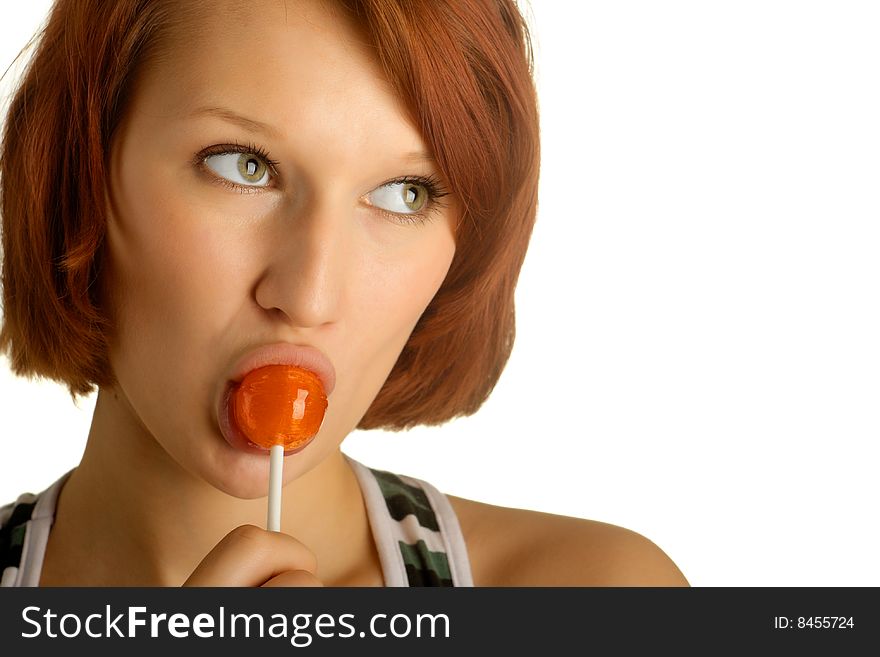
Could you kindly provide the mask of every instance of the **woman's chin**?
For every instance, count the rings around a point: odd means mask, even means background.
[[[190,457],[201,461],[201,477],[215,488],[233,497],[241,499],[254,499],[266,497],[268,493],[270,458],[270,451],[248,443],[243,439],[234,447],[227,436],[215,429],[211,432],[213,439],[211,448],[199,454],[192,454]],[[296,473],[304,464],[299,460],[305,457],[315,448],[316,437],[294,450],[284,450],[283,486],[297,478],[302,472]],[[285,458],[295,454],[301,455],[292,459]]]

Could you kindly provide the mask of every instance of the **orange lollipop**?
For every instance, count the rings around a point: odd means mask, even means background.
[[[322,383],[317,375],[301,367],[285,364],[271,364],[253,370],[247,374],[232,392],[230,399],[232,421],[250,442],[270,450],[267,528],[271,531],[281,531],[281,500],[284,451],[303,447],[319,432],[328,402]]]
[[[328,403],[322,383],[316,374],[298,366],[272,364],[261,367],[248,373],[232,393],[230,400],[233,420],[243,435],[254,444],[269,449],[274,445],[282,445],[285,451],[304,446],[317,434],[321,426]]]

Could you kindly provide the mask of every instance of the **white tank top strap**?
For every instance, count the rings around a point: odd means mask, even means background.
[[[54,520],[58,496],[61,489],[73,470],[71,469],[38,495],[27,493],[20,496],[15,503],[9,517],[3,519],[3,523],[10,523],[9,527],[3,526],[4,531],[9,533],[8,545],[4,546],[7,551],[5,556],[18,555],[17,563],[4,564],[0,578],[0,587],[38,587],[50,530]],[[26,511],[30,514],[23,522],[17,522],[14,517],[16,507]]]
[[[427,482],[414,478],[368,467],[345,454],[358,479],[364,499],[371,530],[379,555],[386,587],[428,586],[473,586],[469,557],[457,517],[447,497]]]

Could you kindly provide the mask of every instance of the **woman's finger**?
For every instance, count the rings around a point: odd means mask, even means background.
[[[243,525],[231,531],[205,557],[182,586],[225,586],[258,587],[277,576],[290,571],[305,571],[314,574],[318,568],[315,554],[302,543],[289,535],[278,532],[270,532],[253,525]]]
[[[304,570],[295,570],[279,574],[262,585],[264,588],[269,587],[323,587],[323,583],[312,573]]]

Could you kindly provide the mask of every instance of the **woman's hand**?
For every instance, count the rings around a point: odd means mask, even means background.
[[[317,562],[315,555],[305,545],[289,535],[265,530],[253,525],[242,525],[231,531],[204,558],[182,586],[292,587],[319,587],[324,586],[316,576]]]

